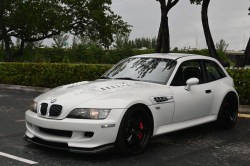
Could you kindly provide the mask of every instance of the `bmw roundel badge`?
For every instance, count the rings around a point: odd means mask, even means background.
[[[52,102],[50,103],[54,103],[58,100],[54,99],[50,101]]]

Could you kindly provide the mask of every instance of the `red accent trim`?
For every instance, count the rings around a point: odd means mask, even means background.
[[[140,129],[143,129],[143,125],[141,121],[139,125]]]
[[[140,129],[143,129],[143,123],[141,121],[139,125]],[[143,133],[140,133],[139,136],[139,140],[141,140],[142,139]]]
[[[139,140],[141,140],[143,135],[143,133],[140,133],[139,136]]]

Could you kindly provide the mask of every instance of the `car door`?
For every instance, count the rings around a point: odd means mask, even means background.
[[[175,103],[175,107],[173,120],[172,123],[175,123],[190,120],[208,116],[209,112],[210,112],[213,100],[213,92],[210,87],[208,83],[205,83],[204,78],[204,72],[200,60],[190,60],[192,61],[187,61],[182,63],[179,67],[170,85],[170,88],[172,91]],[[185,90],[186,82],[189,78],[198,78],[200,82],[196,85],[191,86],[191,87],[190,91]]]

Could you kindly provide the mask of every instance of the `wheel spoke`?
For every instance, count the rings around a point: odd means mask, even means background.
[[[135,140],[135,148],[136,148],[140,147],[140,143],[139,136],[135,133],[133,133],[133,137]]]
[[[129,142],[131,141],[132,135],[126,140]]]
[[[226,102],[225,105],[225,109],[224,107],[225,111],[225,119],[229,124],[234,123],[235,120],[237,115],[237,105],[234,99],[233,98],[229,98]]]
[[[138,121],[134,124],[137,126],[138,126],[141,121],[141,117],[142,117],[140,114]]]
[[[139,130],[140,132],[141,133],[146,133],[147,131],[147,129],[143,128],[145,129],[141,129]]]

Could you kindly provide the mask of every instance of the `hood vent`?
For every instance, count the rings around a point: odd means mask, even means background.
[[[108,90],[118,88],[125,86],[127,85],[123,84],[121,85],[117,85],[106,87],[100,89],[104,90]]]

